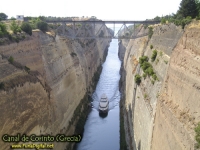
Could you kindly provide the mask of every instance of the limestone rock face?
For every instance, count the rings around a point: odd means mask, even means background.
[[[173,149],[194,149],[195,140],[194,139],[195,135],[194,128],[200,120],[200,103],[199,99],[200,95],[200,70],[199,66],[200,62],[200,27],[200,22],[195,22],[187,26],[183,35],[180,39],[173,51],[171,55],[168,69],[161,93],[160,99],[157,106],[157,110],[153,135],[152,149],[159,149],[163,144],[165,145],[164,149],[169,149],[173,146]],[[162,145],[157,143],[163,140]],[[156,137],[159,133],[160,138]]]
[[[130,149],[164,149],[168,150],[173,149],[194,149],[195,140],[194,139],[195,134],[194,129],[195,125],[200,121],[199,96],[200,74],[199,70],[200,52],[199,38],[200,32],[200,22],[193,22],[183,30],[179,27],[177,27],[173,24],[161,25],[153,25],[153,34],[150,40],[146,37],[142,37],[134,40],[130,40],[128,44],[124,46],[126,49],[123,61],[122,82],[122,88],[124,104],[124,113],[126,140]],[[143,76],[139,86],[135,84],[134,77],[137,73],[142,76],[144,73],[139,64],[139,57],[144,55],[147,56],[159,80],[152,82],[153,78],[147,76],[144,80]],[[156,49],[157,51],[157,56],[154,62],[151,62],[152,51]],[[146,32],[145,30],[141,30],[138,34],[142,32]],[[149,48],[152,44],[153,49]]]
[[[91,91],[92,78],[98,67],[102,64],[111,40],[109,39],[91,39],[71,40],[67,38],[62,34],[53,35],[49,33],[44,33],[40,31],[34,31],[32,36],[27,36],[25,40],[18,43],[0,46],[0,82],[5,84],[4,90],[0,90],[0,110],[1,114],[0,131],[0,136],[7,134],[14,135],[18,133],[24,133],[29,135],[34,133],[38,135],[45,134],[50,134],[55,135],[61,133],[73,135],[74,133],[74,127],[67,131],[67,128],[75,110],[83,96]],[[66,143],[55,143],[54,147],[58,149],[63,149],[66,147]],[[9,149],[10,143],[6,144],[0,141],[0,149],[4,150]],[[105,25],[101,30],[106,35],[111,34]],[[14,59],[14,63],[10,64],[7,60],[11,55]],[[30,68],[30,72],[24,71],[23,66]],[[14,65],[18,63],[21,68]]]

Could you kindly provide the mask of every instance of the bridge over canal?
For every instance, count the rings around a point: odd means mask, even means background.
[[[67,38],[78,39],[90,39],[103,38],[122,39],[133,39],[148,35],[146,33],[142,35],[136,35],[136,30],[135,32],[136,26],[136,25],[140,24],[147,25],[157,24],[161,22],[159,21],[151,21],[147,20],[143,21],[125,20],[103,20],[92,19],[88,20],[46,20],[47,23],[60,24],[62,24],[63,29],[63,33],[69,26],[71,31],[72,29],[73,33]],[[82,29],[84,28],[89,30],[89,26],[92,26],[96,32],[95,33],[88,36],[82,35],[79,34]],[[111,36],[106,36],[101,34],[102,28],[106,26],[105,25],[110,27],[111,25],[112,32],[111,30],[112,34]],[[132,26],[132,30],[128,27],[131,26]],[[121,32],[123,34],[118,34]],[[77,30],[77,26],[79,27]],[[118,26],[118,27],[115,26],[119,25]],[[117,29],[117,33],[116,31]]]

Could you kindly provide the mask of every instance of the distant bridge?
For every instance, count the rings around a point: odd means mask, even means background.
[[[133,39],[137,38],[148,35],[146,34],[142,34],[144,35],[137,36],[135,31],[137,23],[138,24],[143,24],[148,25],[160,23],[160,21],[143,21],[125,20],[103,20],[92,19],[88,20],[46,20],[47,23],[51,23],[55,24],[60,23],[63,25],[63,33],[67,30],[71,30],[72,31],[68,38],[77,39],[90,39],[103,38],[122,39]],[[109,36],[103,35],[102,32],[103,26],[104,28],[106,24],[112,24],[113,26],[113,30],[112,28],[113,33]],[[84,35],[80,34],[82,28],[89,30],[91,29],[87,28],[88,25],[92,26],[95,32],[96,30],[98,31],[90,35]],[[116,25],[115,27],[116,24],[121,25],[121,26],[117,33],[115,35]],[[128,25],[133,25],[132,31],[129,27],[126,26]],[[65,26],[68,24],[71,28],[69,29],[69,26]],[[77,30],[77,26],[79,27]]]

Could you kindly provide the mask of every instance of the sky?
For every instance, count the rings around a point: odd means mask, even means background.
[[[95,16],[99,19],[106,20],[142,20],[151,19],[157,16],[168,15],[172,13],[176,13],[179,7],[181,0],[119,0],[78,0],[54,0],[56,1],[50,0],[31,0],[33,1],[27,0],[2,0],[0,7],[0,12],[7,14],[9,18],[17,16],[15,15],[34,16],[47,16],[66,17],[70,17]]]

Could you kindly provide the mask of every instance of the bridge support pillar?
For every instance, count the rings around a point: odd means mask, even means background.
[[[114,33],[113,38],[115,34],[115,21],[114,23]]]
[[[66,23],[64,21],[62,24],[63,28],[62,29],[63,35],[65,33],[66,25]]]
[[[124,37],[125,35],[125,23],[123,24],[124,28]]]
[[[76,33],[75,21],[74,23],[73,21],[73,28],[74,34],[73,32],[74,36],[73,34],[73,39],[75,39]]]

